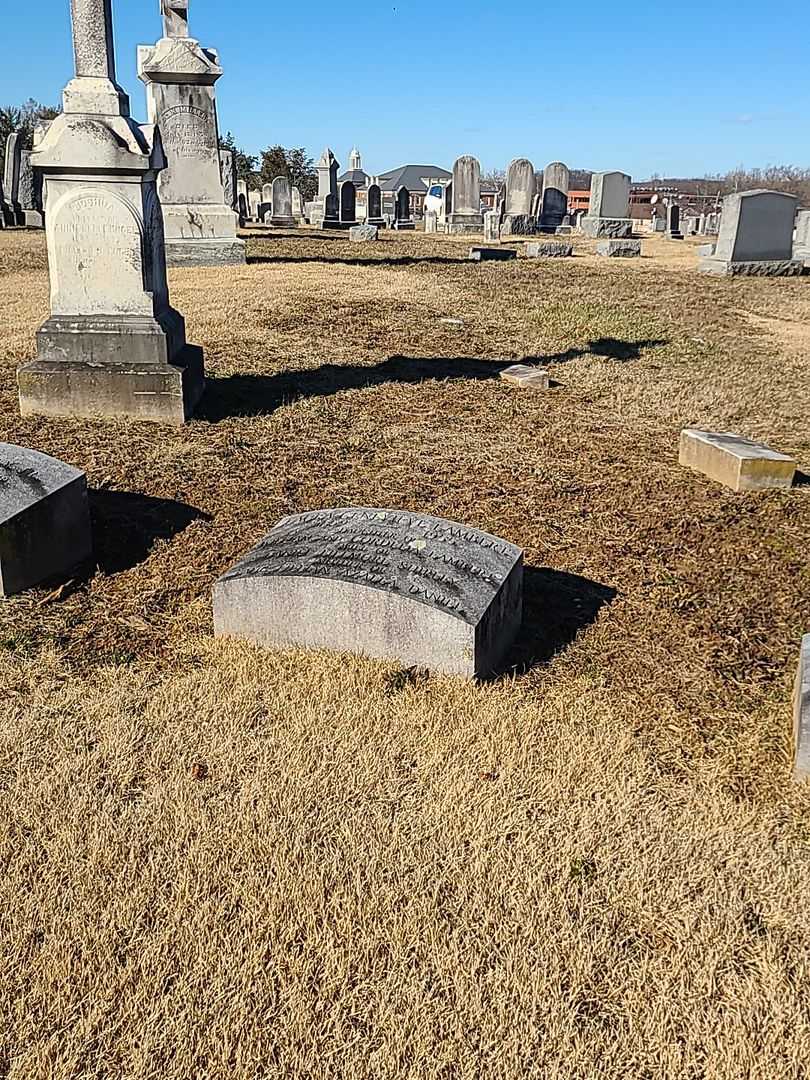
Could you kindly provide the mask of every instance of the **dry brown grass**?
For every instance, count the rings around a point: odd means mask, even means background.
[[[790,686],[800,633],[810,627],[810,490],[737,497],[677,467],[677,431],[687,423],[729,427],[810,459],[806,281],[703,280],[694,273],[694,246],[647,242],[656,259],[602,263],[583,242],[573,263],[468,264],[463,246],[441,237],[390,237],[373,249],[307,233],[281,239],[256,229],[249,240],[254,263],[239,272],[176,271],[172,296],[207,355],[212,384],[200,419],[178,432],[140,424],[19,419],[13,366],[33,351],[33,332],[46,313],[47,283],[41,236],[0,233],[0,439],[30,445],[86,468],[91,485],[101,570],[56,602],[40,590],[0,606],[0,1074],[12,1078],[373,1078],[800,1077],[810,1054],[810,794],[788,780]],[[211,639],[211,581],[285,512],[352,503],[396,506],[444,515],[500,534],[528,550],[528,625],[507,678],[485,686],[405,676],[390,665],[330,654],[271,653]],[[494,360],[551,356],[557,388],[541,396],[500,384]],[[463,330],[440,323],[445,314],[464,318]]]

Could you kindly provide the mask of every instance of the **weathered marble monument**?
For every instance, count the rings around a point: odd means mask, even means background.
[[[265,646],[300,646],[343,650],[468,677],[485,676],[498,670],[522,622],[523,554],[518,547],[486,533],[442,519],[404,511],[367,508],[346,508],[305,513],[282,519],[266,538],[215,583],[213,600],[215,633],[247,638]]]
[[[540,217],[540,227],[543,232],[554,232],[562,226],[568,213],[568,204],[570,180],[569,168],[562,162],[552,162],[545,168],[543,178],[542,207]]]
[[[318,192],[311,205],[310,214],[310,223],[317,228],[340,228],[337,178],[340,166],[333,152],[327,147],[324,151],[317,165],[318,181]]]
[[[20,163],[18,179],[17,207],[20,223],[27,228],[44,228],[44,221],[42,194],[41,175],[34,170],[32,162],[32,151],[20,149]]]
[[[0,443],[0,597],[6,597],[48,581],[65,580],[75,568],[88,560],[92,553],[91,527],[85,474],[72,466],[37,451],[15,445]]]
[[[296,227],[297,222],[293,214],[293,200],[291,184],[287,177],[279,176],[272,181],[272,208],[271,225],[275,227]]]
[[[797,197],[783,192],[760,190],[753,190],[725,196],[719,234],[713,255],[701,259],[698,266],[702,272],[726,276],[792,276],[802,274],[804,269],[804,259],[794,257],[794,234],[798,205]]]
[[[602,172],[593,174],[591,184],[590,201],[588,213],[581,221],[581,228],[584,234],[593,238],[621,238],[630,237],[632,233],[632,221],[629,216],[630,176],[619,172]]]
[[[500,234],[504,236],[517,235],[533,235],[537,230],[537,220],[533,213],[536,191],[536,178],[533,163],[526,158],[513,160],[508,167],[506,180],[505,203],[502,221],[500,225]]]
[[[453,168],[452,191],[452,208],[446,220],[446,231],[451,234],[483,233],[483,215],[480,196],[480,164],[474,156],[465,155],[456,160]]]
[[[202,350],[186,345],[184,319],[170,305],[167,285],[162,214],[157,192],[157,174],[166,165],[159,137],[151,126],[139,127],[129,116],[129,98],[116,83],[110,0],[71,0],[76,75],[63,92],[63,113],[52,122],[31,158],[44,173],[51,315],[37,333],[37,358],[17,371],[22,414],[127,416],[181,424],[192,412],[204,389]]]
[[[145,83],[149,121],[159,126],[167,163],[158,180],[158,190],[163,210],[168,265],[241,264],[245,262],[245,244],[236,237],[237,218],[231,206],[227,204],[220,170],[219,141],[214,85],[223,73],[216,51],[201,48],[199,42],[189,36],[188,17],[188,0],[161,0],[164,36],[153,46],[139,46],[138,51],[138,76]]]

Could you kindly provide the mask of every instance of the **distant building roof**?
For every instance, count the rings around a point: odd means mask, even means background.
[[[344,173],[337,178],[339,183],[348,181],[352,182],[355,186],[363,188],[368,185],[370,178],[364,170],[360,169],[353,169]]]
[[[428,188],[425,182],[425,178],[432,181],[447,179],[452,179],[452,174],[446,170],[434,165],[405,165],[380,175],[379,182],[382,191],[396,191],[403,187],[407,188],[410,193],[426,193]]]

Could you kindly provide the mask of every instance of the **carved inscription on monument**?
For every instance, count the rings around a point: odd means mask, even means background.
[[[143,265],[142,232],[134,210],[122,199],[94,189],[57,200],[52,212],[49,227],[49,255],[55,293],[61,293],[67,288],[81,304],[78,309],[83,314],[106,312],[110,306],[104,283],[114,284],[117,295],[127,295],[143,291]]]
[[[223,576],[222,580],[265,576],[331,578],[353,582],[397,594],[441,610],[471,625],[477,624],[521,556],[520,549],[485,533],[437,518],[407,512],[366,508],[354,508],[311,512],[283,519],[258,546]]]
[[[164,145],[169,153],[186,158],[208,159],[215,149],[214,131],[210,114],[203,110],[190,105],[177,105],[162,111],[160,119],[160,127]]]

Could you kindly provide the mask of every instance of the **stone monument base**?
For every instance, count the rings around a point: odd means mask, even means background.
[[[583,234],[591,238],[629,238],[632,234],[633,223],[631,219],[617,219],[585,216],[580,223]]]
[[[447,234],[454,234],[458,235],[471,234],[483,234],[484,225],[483,214],[471,215],[451,214],[447,216],[445,230]]]
[[[512,236],[535,235],[538,231],[537,219],[529,215],[521,214],[519,215],[508,215],[504,217],[501,227],[501,236]]]
[[[207,204],[163,204],[162,209],[163,215],[167,266],[241,265],[247,261],[245,243],[236,237],[237,214],[225,205]]]
[[[406,220],[402,220],[394,221],[392,225],[392,229],[399,231],[409,231],[415,229],[415,223],[411,218]]]
[[[199,266],[242,265],[246,264],[246,245],[243,240],[235,239],[177,239],[167,240],[165,246],[167,266]]]
[[[44,228],[44,216],[42,212],[34,209],[24,209],[19,212],[20,224],[26,228],[39,229]]]
[[[271,215],[269,223],[272,227],[287,228],[294,228],[299,224],[293,216],[281,216]]]
[[[766,276],[770,277],[785,276],[798,276],[804,273],[805,265],[801,260],[770,260],[734,262],[712,258],[702,258],[699,263],[699,272],[722,276]]]
[[[96,417],[125,417],[181,425],[190,418],[204,391],[203,354],[199,347],[186,345],[171,364],[99,363],[88,361],[33,360],[17,369],[21,415]]]

